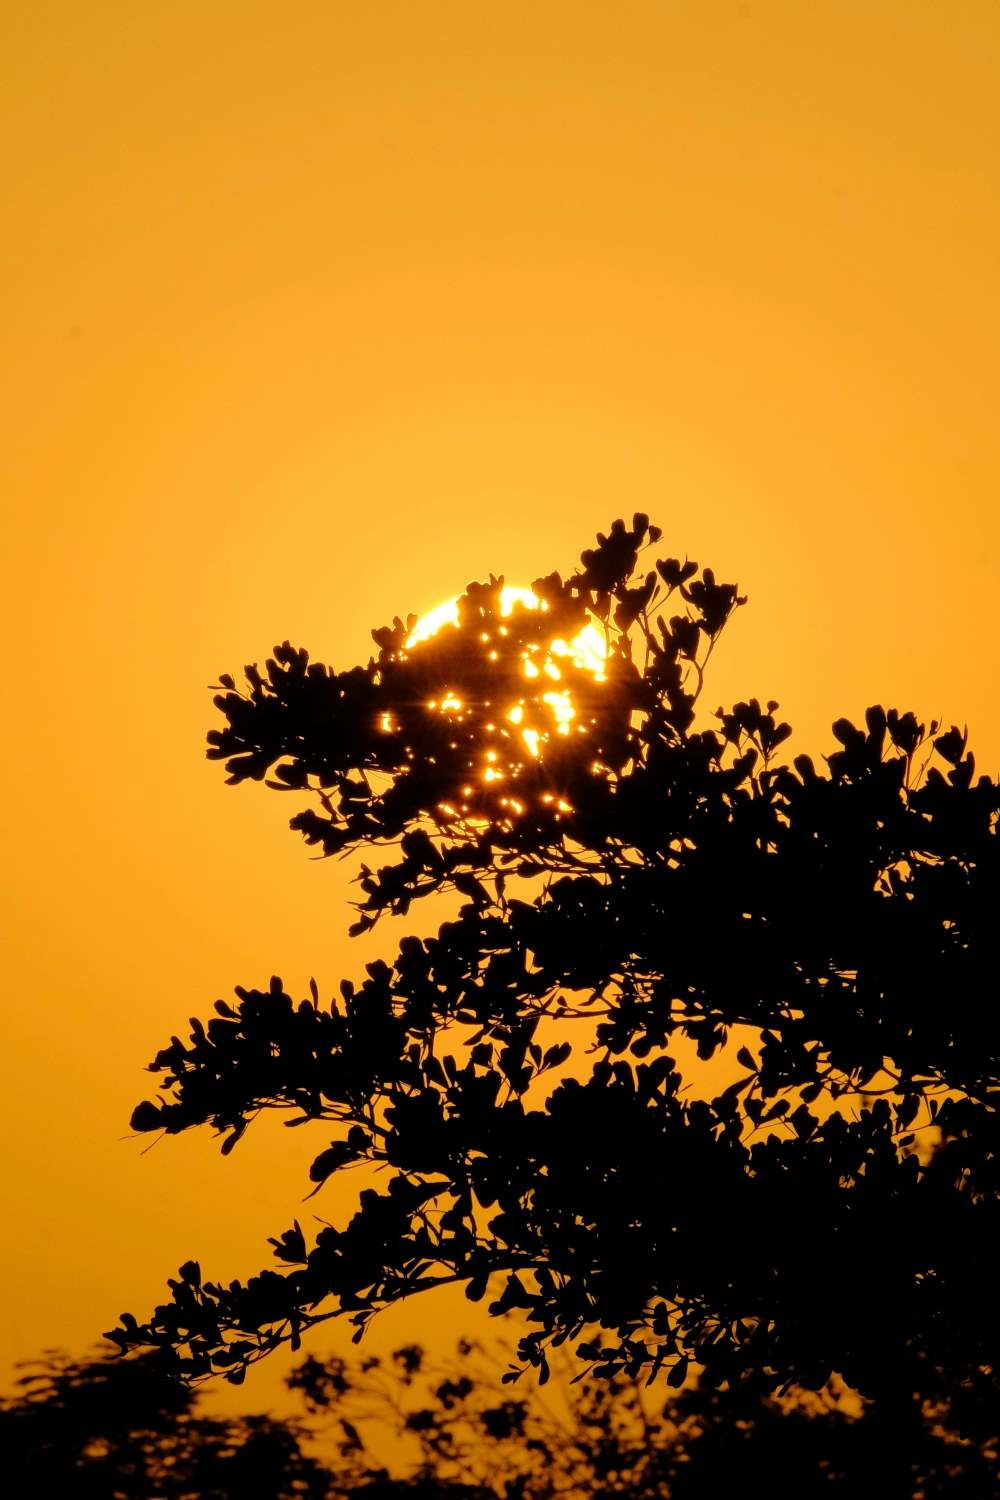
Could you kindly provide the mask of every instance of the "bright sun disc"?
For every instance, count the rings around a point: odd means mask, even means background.
[[[564,670],[571,666],[589,673],[597,683],[605,681],[607,646],[604,634],[595,623],[588,623],[570,640],[556,638],[542,645],[528,647],[523,651],[521,671],[526,683],[526,697],[493,711],[500,723],[489,722],[485,729],[509,741],[513,737],[533,760],[541,760],[549,735],[565,736],[586,732],[564,678]],[[460,598],[455,596],[422,616],[405,642],[407,650],[419,646],[445,628],[458,625]],[[509,617],[517,607],[545,611],[550,607],[529,588],[505,585],[500,592],[500,616]],[[473,778],[490,784],[506,780],[508,774],[495,750],[489,750],[481,767],[469,769]],[[466,717],[467,707],[456,693],[450,691],[428,703],[428,709],[453,716],[457,724]],[[543,719],[525,723],[531,700],[543,706]],[[522,810],[516,799],[501,799],[516,812]],[[560,810],[570,810],[568,804],[558,802]],[[480,639],[489,646],[490,638],[484,633]],[[488,652],[495,660],[497,651]]]
[[[422,616],[406,640],[406,647],[410,648],[429,638],[448,625],[459,625],[459,595],[438,606]],[[500,611],[502,616],[510,616],[518,604],[529,609],[538,609],[541,602],[531,589],[504,585],[500,597]]]
[[[605,677],[606,641],[600,629],[595,624],[587,624],[569,643],[558,638],[550,643],[544,661],[538,663],[526,662],[529,678],[544,674],[558,680],[559,675],[557,663],[549,658],[571,658],[574,664],[590,672],[600,681]],[[421,617],[405,641],[406,648],[410,649],[428,639],[447,626],[459,624],[459,595],[439,605]],[[530,588],[505,585],[500,593],[500,614],[508,618],[518,605],[533,610],[549,608]]]

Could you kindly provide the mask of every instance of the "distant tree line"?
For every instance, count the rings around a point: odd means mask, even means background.
[[[856,1400],[838,1381],[818,1393],[792,1388],[779,1398],[758,1384],[720,1391],[694,1379],[681,1390],[646,1386],[623,1375],[575,1383],[557,1378],[544,1394],[534,1387],[515,1397],[500,1377],[503,1366],[473,1341],[460,1341],[453,1358],[435,1363],[418,1346],[403,1346],[387,1358],[304,1358],[286,1378],[302,1409],[297,1416],[208,1416],[201,1410],[200,1391],[169,1376],[148,1356],[78,1361],[50,1354],[20,1378],[18,1393],[0,1404],[0,1454],[5,1494],[11,1500],[50,1496],[84,1500],[399,1500],[580,1500],[600,1494],[631,1500],[721,1500],[729,1495],[759,1493],[773,1500],[876,1496],[881,1500],[986,1500],[1000,1493],[998,1423],[980,1425],[974,1438],[939,1402],[916,1399],[912,1424],[901,1431],[896,1408]],[[388,1465],[381,1454],[388,1440],[409,1445],[410,1457]]]

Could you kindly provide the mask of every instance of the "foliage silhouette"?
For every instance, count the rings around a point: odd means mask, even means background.
[[[397,1349],[388,1361],[305,1358],[288,1380],[305,1397],[308,1410],[338,1420],[343,1434],[336,1470],[346,1488],[385,1481],[385,1473],[368,1448],[373,1421],[416,1443],[420,1455],[408,1474],[412,1484],[467,1485],[469,1494],[532,1500],[601,1495],[670,1500],[712,1500],[737,1492],[766,1494],[778,1500],[877,1494],[880,1500],[982,1499],[1000,1491],[1000,1464],[995,1420],[971,1438],[956,1431],[949,1407],[915,1398],[906,1428],[900,1428],[898,1407],[856,1401],[838,1382],[817,1393],[794,1389],[777,1398],[756,1380],[724,1391],[692,1379],[682,1391],[661,1384],[658,1395],[624,1374],[581,1384],[570,1378],[573,1360],[556,1360],[561,1387],[554,1401],[532,1388],[516,1399],[496,1377],[501,1366],[478,1343],[460,1340],[453,1360],[432,1364],[418,1345]]]
[[[696,1366],[706,1388],[750,1380],[819,1390],[832,1374],[908,1421],[914,1395],[960,1403],[970,1431],[994,1403],[998,1308],[993,1270],[998,1222],[996,961],[999,786],[976,772],[964,732],[873,706],[860,727],[840,718],[822,770],[807,756],[779,757],[790,728],[753,697],[700,722],[704,667],[742,596],[691,562],[640,560],[661,534],[643,515],[615,523],[567,580],[554,573],[532,585],[541,607],[504,609],[503,579],[468,587],[454,623],[416,644],[413,617],[372,633],[380,652],[368,665],[337,674],[286,644],[239,689],[225,676],[215,701],[227,723],[208,738],[233,783],[253,778],[318,801],[291,822],[323,854],[391,847],[396,858],[362,869],[357,931],[449,888],[466,900],[433,938],[404,937],[394,963],[369,963],[363,984],[341,983],[339,1000],[293,999],[278,980],[237,994],[154,1058],[164,1093],[134,1111],[134,1129],[172,1133],[207,1123],[229,1151],[264,1107],[327,1130],[310,1172],[315,1187],[355,1164],[388,1169],[387,1186],[362,1190],[354,1217],[307,1240],[298,1222],[271,1241],[279,1266],[243,1282],[205,1281],[193,1260],[170,1283],[172,1298],[142,1324],[128,1314],[109,1336],[121,1349],[157,1349],[190,1379],[218,1370],[238,1382],[251,1362],[330,1316],[347,1315],[359,1338],[377,1310],[448,1282],[526,1320],[517,1357],[546,1380],[551,1351],[571,1341],[583,1365],[606,1378],[663,1376],[676,1388]],[[735,1080],[708,1100],[686,1095],[700,1064],[724,1052]],[[605,644],[599,671],[571,645],[596,619]]]
[[[196,1393],[165,1374],[148,1356],[123,1360],[74,1361],[52,1353],[19,1380],[20,1396],[0,1402],[0,1455],[5,1493],[13,1500],[41,1496],[72,1496],[76,1500],[275,1500],[321,1500],[329,1494],[330,1475],[324,1466],[303,1452],[301,1423],[264,1416],[213,1419],[195,1411]]]
[[[461,1340],[452,1359],[432,1363],[418,1346],[399,1348],[389,1357],[305,1359],[285,1378],[309,1417],[206,1417],[197,1410],[197,1392],[159,1371],[146,1356],[76,1363],[52,1354],[20,1381],[21,1394],[0,1404],[0,1443],[6,1492],[14,1500],[43,1493],[90,1500],[328,1500],[447,1496],[451,1500],[564,1500],[597,1494],[682,1500],[711,1500],[740,1488],[786,1500],[878,1494],[881,1500],[983,1499],[1000,1489],[996,1423],[970,1440],[956,1432],[949,1409],[915,1401],[909,1429],[900,1431],[896,1410],[854,1402],[840,1389],[773,1397],[756,1382],[723,1392],[693,1381],[684,1389],[650,1393],[624,1375],[582,1384],[568,1381],[572,1360],[556,1360],[556,1400],[531,1388],[515,1398],[498,1378],[504,1364],[474,1342]],[[390,1468],[383,1460],[387,1434],[396,1439],[397,1458]]]

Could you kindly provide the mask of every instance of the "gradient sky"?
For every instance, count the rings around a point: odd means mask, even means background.
[[[0,1114],[5,1170],[0,1366],[54,1344],[80,1351],[124,1309],[147,1311],[182,1258],[226,1279],[264,1264],[267,1237],[301,1214],[309,1133],[257,1127],[228,1161],[206,1137],[163,1142],[145,1155],[126,1127],[153,1052],[217,997],[278,972],[298,991],[314,973],[323,992],[395,941],[389,929],[349,944],[345,867],[315,862],[285,824],[294,806],[257,787],[230,789],[202,753],[213,714],[206,685],[287,637],[342,667],[370,654],[369,627],[433,605],[493,569],[518,583],[572,563],[613,516],[644,509],[665,529],[664,551],[693,556],[750,594],[712,664],[707,704],[775,696],[795,727],[794,751],[830,749],[829,722],[877,701],[968,725],[982,769],[997,773],[1000,318],[1000,12],[994,0],[763,0],[555,0],[136,4],[35,2],[7,10],[0,50],[5,227],[0,242],[6,381],[0,416],[4,538],[7,978]],[[429,1301],[392,1327],[423,1335],[453,1315]],[[307,1207],[329,1216],[347,1199],[330,1192]],[[263,1370],[240,1402],[270,1399]]]

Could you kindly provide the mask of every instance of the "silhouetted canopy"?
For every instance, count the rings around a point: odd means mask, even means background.
[[[860,726],[839,718],[828,756],[781,758],[790,729],[754,697],[707,717],[700,706],[705,665],[742,596],[690,561],[641,561],[661,535],[643,515],[613,525],[566,580],[554,573],[532,584],[536,607],[504,608],[503,579],[468,587],[453,623],[418,641],[414,616],[374,633],[378,657],[339,673],[285,644],[240,687],[224,676],[209,751],[238,783],[251,778],[315,802],[291,821],[320,852],[365,851],[358,930],[429,895],[457,889],[465,904],[434,936],[403,938],[394,963],[376,962],[332,1000],[287,995],[280,979],[237,995],[155,1056],[163,1093],[135,1109],[134,1128],[171,1133],[209,1124],[231,1149],[260,1108],[277,1108],[326,1137],[309,1174],[316,1186],[357,1162],[389,1168],[362,1191],[355,1214],[308,1239],[297,1222],[272,1240],[276,1265],[245,1282],[204,1279],[192,1260],[170,1284],[172,1297],[143,1322],[127,1315],[109,1336],[123,1349],[157,1349],[189,1378],[219,1370],[238,1380],[249,1363],[329,1317],[348,1316],[359,1336],[378,1309],[449,1282],[526,1321],[518,1358],[546,1378],[550,1350],[569,1341],[585,1368],[682,1382],[695,1364],[709,1387],[750,1379],[819,1389],[833,1372],[867,1396],[961,1391],[968,1410],[993,1402],[999,1316],[994,1271],[998,1227],[997,782],[976,774],[964,732],[872,706]],[[733,1083],[697,1098],[698,1065],[725,1051]],[[600,632],[600,660],[573,648],[583,630]]]

